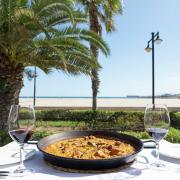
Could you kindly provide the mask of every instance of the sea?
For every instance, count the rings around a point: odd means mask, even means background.
[[[88,99],[93,97],[90,96],[36,96],[36,98],[43,99],[63,99],[61,98],[66,99],[66,98],[69,99],[77,99],[81,98]],[[130,96],[132,97],[124,96],[116,96],[118,97],[112,96],[113,97],[109,96],[101,96],[96,98],[103,99],[107,99],[105,98],[110,99],[124,99],[129,98],[127,99],[132,98],[138,98],[138,96]],[[20,98],[35,98],[32,96],[20,96]]]

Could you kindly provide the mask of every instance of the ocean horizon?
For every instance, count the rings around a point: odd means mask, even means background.
[[[36,96],[36,98],[48,98],[46,99],[51,98],[93,98],[90,96]],[[121,96],[123,97],[120,96],[116,97],[106,96],[101,96],[96,98],[131,98],[129,97],[123,96],[125,97]],[[20,96],[20,98],[35,98],[32,96]]]
[[[135,98],[141,99],[139,98],[143,99],[152,98],[152,96],[150,95],[143,95],[145,96],[137,95],[127,95],[125,96],[99,96],[96,98],[103,99],[137,99]],[[68,99],[78,99],[80,98],[85,99],[89,99],[93,97],[91,96],[36,96],[37,100],[38,98],[41,99],[63,99],[61,98]],[[172,98],[178,98],[178,99],[180,98],[180,94],[174,94],[166,93],[168,94],[156,95],[155,98],[166,98],[164,99],[169,98],[167,99]],[[21,96],[18,98],[34,98],[34,96]]]

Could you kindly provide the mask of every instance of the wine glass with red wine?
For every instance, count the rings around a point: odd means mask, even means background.
[[[34,172],[34,170],[32,169],[28,169],[24,166],[23,159],[23,155],[24,145],[31,137],[32,136],[35,125],[35,115],[34,108],[30,106],[28,107],[26,107],[18,105],[12,105],[9,113],[8,122],[8,126],[9,130],[8,131],[11,138],[19,144],[20,148],[20,163],[17,169],[12,172],[13,175],[16,176],[23,176]]]
[[[147,165],[152,169],[159,170],[166,170],[166,165],[161,162],[159,158],[159,141],[164,138],[167,134],[170,126],[170,119],[168,109],[166,105],[152,104],[148,105],[146,107],[144,118],[144,125],[146,130],[149,134],[155,141],[156,145],[156,161],[151,164]]]

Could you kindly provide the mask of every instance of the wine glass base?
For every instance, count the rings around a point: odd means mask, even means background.
[[[147,164],[147,166],[148,168],[154,170],[161,171],[165,171],[169,170],[169,166],[168,165],[161,162],[156,163],[158,162],[153,162],[155,163]]]
[[[11,172],[10,172],[9,176],[16,177],[21,177],[33,174],[35,173],[35,170],[33,169],[29,169],[23,168],[25,169],[17,169]]]

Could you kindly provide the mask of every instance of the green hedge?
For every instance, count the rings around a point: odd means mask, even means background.
[[[119,119],[119,118],[127,119],[131,118],[129,119],[136,118],[134,119],[140,118],[142,121],[144,116],[142,112],[133,112],[115,111],[96,111],[86,110],[88,111],[80,110],[37,110],[36,113],[36,119],[39,120],[47,121],[52,120],[56,121],[59,120],[84,121],[96,120],[103,121],[114,121]]]
[[[177,129],[180,129],[180,112],[170,112],[171,126]]]
[[[107,129],[108,128],[112,128],[122,130],[144,130],[144,126],[143,121],[144,116],[142,112],[134,112],[114,111],[95,111],[87,110],[89,111],[79,110],[80,111],[74,110],[40,110],[36,111],[36,118],[37,120],[46,121],[74,121],[85,122],[86,126],[90,128],[97,128],[102,127]]]
[[[112,125],[115,129],[116,127],[114,126],[121,126],[120,129],[123,130],[144,130],[144,124],[143,126],[144,116],[144,112],[140,111],[139,112],[121,111],[103,111],[97,110],[99,111],[83,110],[37,110],[36,113],[36,119],[40,121],[57,121],[61,120],[66,121],[85,121],[88,126],[93,127],[93,129],[96,125],[97,127],[102,125],[106,127],[111,127]],[[171,127],[173,127],[177,129],[180,129],[180,112],[170,112],[171,123]],[[23,114],[21,114],[21,118],[26,118],[27,114],[27,112],[23,112]]]
[[[3,146],[12,141],[12,140],[9,135],[6,131],[0,130],[0,146]]]
[[[174,128],[170,128],[170,129],[166,137],[165,138],[167,141],[175,143],[180,143],[180,130]]]
[[[143,124],[144,118],[144,112],[139,112],[119,111],[104,111],[78,110],[37,110],[36,112],[36,116],[37,120],[47,121],[51,120],[52,121],[56,121],[60,120],[67,121],[86,121],[94,125],[98,124],[100,122],[104,123],[111,122],[111,124],[113,124],[117,122],[123,126],[123,130],[143,130],[144,128]],[[180,112],[170,112],[171,123],[171,127],[173,127],[177,129],[180,129]]]

